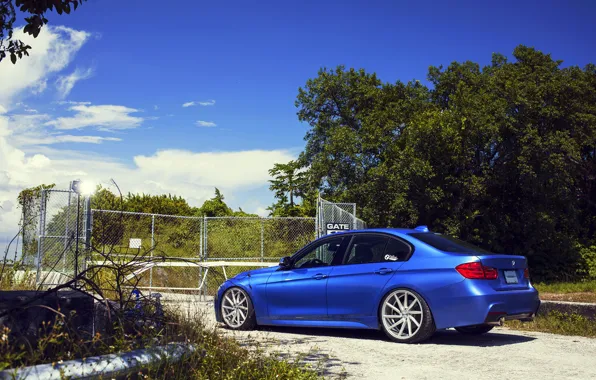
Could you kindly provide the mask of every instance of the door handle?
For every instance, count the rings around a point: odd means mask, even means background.
[[[382,275],[391,273],[393,270],[389,268],[381,268],[375,271],[376,274],[380,274]]]
[[[319,273],[319,274],[314,275],[313,278],[317,280],[319,280],[327,278],[328,276],[324,274]]]

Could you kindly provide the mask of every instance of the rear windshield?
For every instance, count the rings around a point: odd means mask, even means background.
[[[409,235],[439,250],[447,252],[460,253],[490,254],[490,252],[474,245],[450,236],[436,234],[428,232],[430,233],[409,233]]]

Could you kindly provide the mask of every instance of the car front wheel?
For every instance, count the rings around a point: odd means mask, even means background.
[[[431,337],[435,331],[435,327],[431,312],[429,307],[425,300],[416,292],[408,289],[396,289],[385,296],[382,301],[380,311],[381,326],[386,335],[392,340],[396,342],[407,343],[417,343],[425,340]]]
[[[229,328],[237,330],[248,330],[253,329],[256,325],[256,319],[252,302],[250,298],[246,292],[240,288],[236,287],[232,287],[225,292],[221,301],[221,314],[225,325]]]

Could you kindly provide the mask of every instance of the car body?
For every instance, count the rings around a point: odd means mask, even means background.
[[[529,281],[526,258],[522,256],[493,254],[459,240],[430,232],[425,226],[414,229],[372,229],[343,232],[322,237],[309,244],[290,257],[282,260],[282,265],[244,272],[224,282],[219,288],[214,302],[216,319],[233,328],[245,328],[260,325],[382,329],[395,341],[416,342],[428,338],[436,329],[457,328],[464,332],[469,330],[485,332],[504,319],[532,320],[540,304],[538,293]],[[249,311],[253,324],[238,325],[227,323],[222,310],[236,313],[238,319]],[[397,324],[394,330],[413,331],[421,322],[426,333],[408,337],[389,328]],[[237,303],[236,293],[242,293],[247,300],[243,305]]]

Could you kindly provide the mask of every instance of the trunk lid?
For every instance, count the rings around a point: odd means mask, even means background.
[[[483,265],[497,269],[498,273],[498,278],[491,281],[495,290],[504,291],[528,288],[530,284],[529,279],[525,278],[524,272],[527,267],[527,260],[524,256],[491,254],[492,255],[483,255],[478,257]]]

